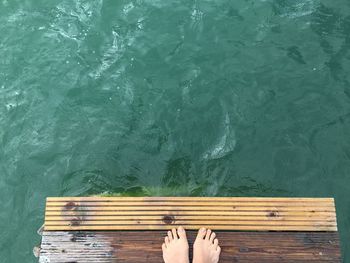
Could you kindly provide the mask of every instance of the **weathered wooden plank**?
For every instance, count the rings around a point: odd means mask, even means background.
[[[195,229],[204,226],[219,230],[252,230],[261,231],[265,230],[282,231],[337,231],[337,227],[334,202],[332,198],[232,198],[173,197],[134,197],[130,198],[126,197],[64,197],[60,198],[56,197],[47,199],[45,219],[45,230],[156,230],[167,229],[171,226],[182,225],[189,229]],[[152,217],[149,215],[158,215]]]
[[[192,225],[199,225],[203,224],[210,225],[223,225],[227,226],[231,225],[240,226],[256,225],[267,226],[274,226],[272,225],[281,226],[312,226],[316,224],[321,225],[319,226],[325,225],[323,226],[333,225],[336,221],[320,221],[322,220],[314,221],[291,221],[283,220],[277,221],[249,220],[207,220],[176,220],[176,225],[183,225],[187,224]],[[86,220],[79,222],[75,217],[74,219],[65,221],[55,221],[47,220],[45,226],[63,226],[70,225],[79,224],[80,226],[87,225],[105,226],[120,225],[155,225],[164,224],[163,220],[144,220],[140,219],[136,220],[95,220],[93,221],[84,219]]]
[[[176,201],[178,202],[170,201],[152,201],[154,202],[146,201],[135,201],[131,202],[119,201],[113,201],[86,201],[74,202],[80,206],[91,207],[98,207],[96,206],[109,207],[111,206],[116,207],[125,206],[129,207],[140,206],[145,206],[149,207],[156,206],[194,206],[199,207],[203,206],[208,207],[214,206],[225,207],[223,206],[250,207],[254,207],[261,206],[268,207],[272,206],[287,207],[311,207],[332,208],[335,206],[330,202],[294,202],[284,202],[280,201],[268,202],[259,201],[259,202],[254,201],[250,202],[230,201],[219,201],[217,202],[213,201],[209,202],[209,201],[204,202],[196,201]],[[52,207],[52,208],[65,206],[67,202],[47,202],[47,207]]]
[[[206,201],[217,202],[228,201],[251,202],[255,201],[270,202],[270,201],[275,202],[279,201],[286,202],[329,202],[333,203],[335,199],[331,198],[304,198],[292,197],[294,198],[286,197],[104,197],[92,196],[90,197],[48,197],[46,202],[58,202],[62,201],[64,202],[75,201],[79,202],[80,201],[102,201],[100,200],[109,201],[116,201],[120,202],[127,201],[137,201],[141,200],[148,201],[191,201],[195,200],[199,202],[200,201]]]
[[[178,220],[212,220],[229,221],[246,220],[251,221],[258,220],[260,221],[265,219],[266,214],[261,215],[255,215],[251,216],[247,215],[238,216],[233,214],[230,218],[223,217],[222,215],[175,215],[176,222]],[[99,220],[104,221],[112,221],[129,220],[133,221],[144,220],[164,220],[163,216],[159,215],[124,215],[122,219],[120,216],[106,215],[97,216],[89,215],[84,216],[85,221],[95,221]],[[318,221],[322,220],[331,221],[335,222],[336,218],[333,216],[321,216],[312,214],[314,215],[302,216],[287,217],[280,215],[274,219],[277,221],[307,221],[305,222],[314,221]],[[58,221],[62,219],[62,215],[60,216],[48,216],[48,221]],[[76,219],[76,216],[69,215],[65,215],[65,220],[72,220]],[[307,220],[304,218],[307,217]]]
[[[57,207],[47,207],[46,211],[100,211],[220,211],[268,211],[272,210],[285,211],[298,211],[313,212],[311,211],[320,212],[327,212],[334,213],[336,209],[325,207],[327,208],[313,207],[292,207],[270,206],[265,206],[247,207],[243,206],[239,207],[233,206],[220,207],[210,206],[198,206],[184,207],[180,206],[176,207],[172,206],[152,206],[154,207],[146,206],[138,206],[130,207],[132,206],[109,207],[87,207],[82,204],[76,204],[75,208],[69,209]]]
[[[265,211],[203,211],[181,211],[177,210],[171,211],[160,211],[162,210],[154,211],[142,211],[142,215],[165,215],[163,214],[172,215],[182,216],[205,215],[217,215],[224,216],[222,215],[233,216],[268,216],[272,212],[277,212],[272,209]],[[140,211],[122,211],[118,210],[114,211],[81,211],[77,209],[73,210],[75,215],[98,216],[117,216],[124,215],[122,216],[133,215],[140,215]],[[316,217],[318,216],[331,217],[336,215],[334,213],[318,211],[316,214],[315,211],[279,211],[278,216],[307,217]],[[72,216],[72,211],[67,211],[63,210],[59,211],[46,211],[46,216]]]
[[[259,225],[255,226],[235,225],[215,225],[202,224],[198,225],[186,225],[186,228],[191,230],[198,229],[201,227],[205,227],[210,228],[214,230],[227,230],[250,231],[266,231],[266,229],[270,229],[267,231],[336,231],[336,228],[333,226],[278,226],[275,225],[271,226],[263,226]],[[62,226],[58,226],[45,226],[45,231],[64,231],[95,230],[106,230],[110,231],[117,230],[166,230],[170,227],[166,225],[115,225],[110,226],[102,225],[88,225],[76,226],[72,225]],[[181,226],[177,224],[172,224],[173,227]]]
[[[161,246],[166,231],[124,231],[110,232],[88,231],[60,232],[44,231],[41,248],[40,262],[48,262],[53,263],[64,262],[87,263],[89,262],[110,263],[114,262],[123,263],[153,262],[152,263],[162,262]],[[222,263],[231,262],[258,263],[271,263],[275,262],[284,263],[328,262],[337,263],[341,262],[338,234],[337,232],[234,232],[220,231],[216,233],[222,250],[220,261]],[[195,238],[196,231],[188,231],[188,237],[191,247]]]

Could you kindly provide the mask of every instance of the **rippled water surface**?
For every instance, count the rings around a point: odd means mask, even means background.
[[[84,1],[0,0],[0,201],[0,258],[3,263],[36,262],[31,250],[40,240],[35,232],[43,222],[45,196],[86,195],[104,192],[116,192],[133,195],[256,196],[335,196],[345,261],[350,262],[350,216],[350,4],[347,0],[248,0],[174,1],[152,0]]]

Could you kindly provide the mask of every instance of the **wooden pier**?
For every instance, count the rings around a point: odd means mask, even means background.
[[[201,227],[211,228],[216,232],[222,249],[220,263],[233,262],[259,263],[286,262],[330,262],[334,263],[341,262],[340,249],[334,201],[332,198],[272,198],[196,197],[49,197],[46,204],[45,225],[42,239],[39,263],[80,263],[97,262],[101,263],[146,262],[159,263],[163,262],[162,258],[161,245],[167,230],[181,225],[187,230],[190,246],[193,244],[197,230]]]

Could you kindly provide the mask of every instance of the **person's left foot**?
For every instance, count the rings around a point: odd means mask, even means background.
[[[189,263],[189,247],[186,235],[184,228],[180,226],[177,230],[175,228],[170,231],[168,231],[166,238],[165,236],[165,241],[162,245],[163,257],[165,263]]]

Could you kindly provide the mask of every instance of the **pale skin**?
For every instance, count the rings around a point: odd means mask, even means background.
[[[165,263],[189,263],[189,246],[186,235],[186,232],[184,228],[180,226],[178,229],[173,228],[170,232],[169,230],[166,236],[162,245],[163,259]],[[196,239],[193,246],[193,263],[218,263],[221,250],[220,246],[218,244],[218,239],[216,238],[216,234],[209,229],[201,228],[198,232]]]

